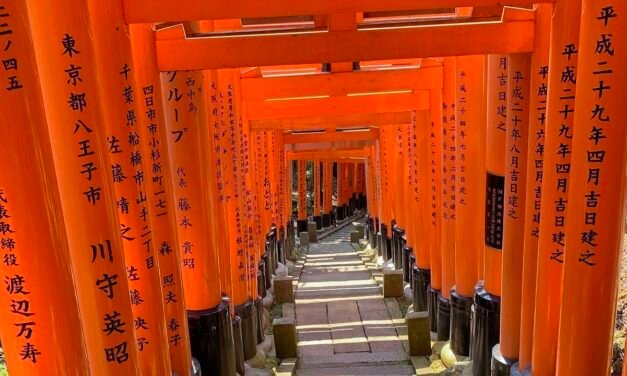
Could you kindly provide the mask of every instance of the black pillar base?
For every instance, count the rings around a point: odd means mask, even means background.
[[[409,247],[405,244],[402,248],[402,261],[403,279],[405,283],[410,283],[411,281],[411,268],[412,266],[410,262],[410,257],[413,253],[413,248]]]
[[[500,348],[500,344],[496,344],[492,349],[491,367],[491,371],[490,376],[510,376],[512,367],[516,360],[511,360],[504,357],[501,353]]]
[[[406,281],[412,289],[413,291],[414,285],[414,275],[413,271],[414,269],[414,265],[416,265],[416,257],[414,254],[414,249],[411,247],[407,247],[408,251],[407,256],[407,281]],[[403,273],[405,270],[405,265],[403,265]],[[403,255],[403,260],[405,259]]]
[[[437,329],[437,341],[447,341],[450,337],[450,320],[451,308],[449,299],[440,296],[438,299],[438,306]]]
[[[331,226],[331,214],[323,214],[322,217],[322,224],[323,228],[326,228]]]
[[[322,217],[320,216],[313,216],[313,220],[316,224],[316,229],[319,230],[323,228],[322,221]]]
[[[257,344],[263,343],[265,339],[264,326],[264,313],[263,300],[260,296],[254,302],[255,306],[255,310],[257,322]]]
[[[241,320],[240,316],[235,316],[232,322],[233,336],[234,340],[235,354],[235,368],[238,374],[243,375],[245,371],[244,362],[245,364],[244,356],[243,341],[242,337]]]
[[[472,330],[473,336],[471,350],[471,357],[473,360],[473,375],[481,376],[490,375],[490,368],[492,353],[492,348],[499,342],[500,328],[500,297],[489,294],[484,288],[481,281],[476,287],[473,307],[474,311],[472,326]]]
[[[453,289],[451,293],[451,335],[450,342],[453,352],[458,355],[466,356],[470,356],[471,324],[471,311],[473,302],[473,298],[460,295]]]
[[[375,245],[377,252],[377,257],[384,257],[385,252],[384,250],[384,246],[385,242],[383,240],[384,238],[381,232],[377,232],[375,236]]]
[[[302,219],[304,220],[299,219],[298,221],[297,219],[297,235],[300,235],[301,232],[307,232],[308,230],[308,220],[306,219]]]
[[[259,296],[263,298],[266,297],[267,293],[267,289],[265,277],[265,263],[263,259],[264,258],[262,258],[259,263],[257,273],[257,292]]]
[[[385,240],[385,253],[386,251],[385,257],[384,257],[386,261],[389,260],[391,260],[393,256],[392,253],[392,241],[391,237],[387,237],[386,235]]]
[[[414,265],[412,269],[412,275],[413,273],[412,281],[413,303],[413,307],[415,312],[426,311],[428,310],[428,298],[427,300],[429,286],[430,282],[430,269],[421,269]]]
[[[439,294],[440,290],[435,290],[429,285],[427,292],[427,308],[429,320],[430,331],[437,332],[438,305],[439,298]]]
[[[241,324],[242,338],[244,353],[244,359],[247,360],[253,358],[257,352],[257,324],[256,309],[253,301],[252,300],[235,307],[235,312],[241,319]]]
[[[272,276],[271,263],[269,260],[269,253],[266,246],[266,248],[266,253],[262,256],[262,260],[264,263],[264,270],[263,268],[266,289],[269,289],[271,285],[272,280]]]
[[[511,376],[531,376],[531,369],[529,365],[528,365],[522,369],[520,369],[520,365],[517,361],[511,368]]]
[[[402,238],[404,230],[394,224],[392,232],[392,258],[394,265],[394,269],[402,269]]]
[[[345,207],[343,204],[342,206],[338,206],[336,212],[337,215],[336,216],[337,221],[341,221],[345,219],[346,215]]]
[[[199,311],[187,311],[192,356],[197,359],[200,363],[202,371],[207,375],[213,375],[228,376],[233,375],[236,370],[235,353],[234,341],[231,320],[228,303],[224,302],[212,309]]]

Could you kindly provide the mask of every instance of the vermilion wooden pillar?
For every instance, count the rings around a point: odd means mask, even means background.
[[[114,374],[139,375],[138,353],[128,289],[120,229],[115,212],[116,205],[107,175],[110,164],[105,155],[110,145],[105,144],[102,114],[104,110],[100,105],[93,44],[91,34],[87,2],[74,0],[44,1],[27,1],[30,22],[48,123],[64,218],[71,255],[74,278],[91,374]],[[16,309],[27,309],[24,303]],[[76,70],[80,79],[74,80]]]
[[[432,127],[430,121],[429,114],[426,110],[412,113],[412,124],[409,141],[409,161],[411,188],[411,198],[413,205],[410,214],[414,219],[414,237],[412,245],[415,262],[411,269],[412,277],[413,303],[415,311],[427,311],[428,307],[427,300],[427,293],[431,279],[431,243],[432,239],[430,235],[431,225],[431,188],[431,183],[428,178],[431,167],[430,148]]]
[[[223,159],[223,174],[227,191],[227,209],[230,244],[233,291],[232,301],[235,307],[236,314],[241,317],[241,326],[245,360],[250,359],[256,354],[256,332],[254,316],[255,310],[249,286],[250,268],[250,247],[247,236],[248,228],[248,216],[246,204],[246,178],[247,160],[242,156],[243,140],[247,136],[242,127],[242,109],[239,94],[239,70],[218,70],[218,77],[221,99],[220,108],[222,119],[221,124],[222,138],[220,142],[224,142]]]
[[[530,372],[535,304],[537,263],[538,257],[538,242],[540,226],[540,208],[542,193],[544,146],[544,138],[548,90],[548,63],[550,28],[552,5],[548,4],[536,5],[536,29],[534,45],[534,51],[531,58],[531,69],[529,121],[529,135],[527,163],[526,208],[524,239],[523,266],[523,282],[522,289],[519,360],[517,365],[512,366],[512,374]]]
[[[430,326],[431,331],[437,331],[438,296],[442,287],[442,180],[442,121],[443,117],[442,104],[442,89],[432,89],[429,93],[429,115],[431,120],[429,150],[430,167],[427,175],[430,182],[430,216],[429,237],[431,268],[431,277],[427,300],[429,316]]]
[[[392,231],[392,222],[393,218],[392,205],[394,201],[392,175],[393,171],[392,167],[393,151],[393,128],[390,126],[382,126],[380,129],[380,148],[381,182],[382,211],[381,226],[381,237],[382,253],[384,261],[390,260],[392,257],[391,241]]]
[[[485,178],[485,167],[486,107],[484,83],[485,56],[464,56],[457,58],[456,71],[456,104],[457,130],[455,150],[456,157],[457,189],[456,195],[455,268],[455,288],[451,295],[451,347],[456,354],[469,356],[470,352],[471,322],[471,310],[476,285],[479,280],[480,256],[483,249],[485,198],[484,182]]]
[[[627,22],[627,4],[623,2],[611,2],[595,0],[584,0],[582,6],[577,82],[576,112],[574,119],[575,131],[572,140],[572,149],[567,230],[563,276],[563,292],[559,328],[556,375],[601,375],[609,372],[612,355],[617,292],[625,227],[625,190],[627,159],[627,134],[624,93],[627,88]]]
[[[438,303],[438,340],[448,340],[450,336],[450,294],[455,282],[455,233],[456,211],[456,193],[457,179],[455,165],[456,119],[456,89],[455,85],[456,69],[456,58],[445,58],[443,62],[444,76],[442,110],[442,287]]]
[[[530,77],[530,54],[510,54],[509,59],[508,74],[509,78],[508,89],[508,101],[507,124],[505,196],[504,217],[503,266],[502,290],[501,303],[500,342],[493,350],[492,357],[492,372],[501,375],[509,375],[512,364],[518,359],[519,339],[520,333],[522,282],[522,274],[526,199],[527,159],[529,131]]]
[[[319,160],[314,160],[313,163],[313,212],[313,219],[318,229],[322,229],[321,204],[321,169]]]
[[[59,374],[90,374],[89,366],[80,321],[80,316],[71,267],[70,252],[64,226],[46,119],[25,1],[5,1],[0,8],[2,24],[0,28],[0,58],[4,64],[1,72],[0,111],[3,115],[3,123],[0,129],[0,145],[8,157],[0,170],[0,223],[2,230],[0,241],[0,252],[3,261],[0,267],[0,277],[5,284],[0,295],[0,332],[7,368],[12,375]]]
[[[148,203],[146,186],[150,180],[145,177],[149,164],[149,154],[143,152],[139,132],[142,125],[139,121],[140,112],[138,105],[142,99],[135,81],[136,70],[132,58],[130,38],[124,22],[121,4],[113,4],[94,1],[88,1],[92,27],[101,105],[108,110],[103,111],[105,142],[109,143],[108,154],[110,165],[107,171],[113,187],[121,229],[134,322],[143,322],[136,330],[141,373],[181,372],[191,367],[191,355],[183,300],[172,304],[177,306],[171,317],[166,318],[159,264],[157,254],[160,246],[152,236],[151,215],[157,210]],[[182,298],[182,284],[180,269],[176,268],[177,273],[169,275],[170,284],[176,286],[175,294]],[[176,243],[164,243],[171,252],[176,252]],[[168,346],[171,337],[172,358],[177,362],[171,364]],[[166,320],[173,319],[170,326],[173,330],[166,330]],[[147,264],[147,260],[154,260],[154,265]]]
[[[576,81],[579,44],[579,23],[572,21],[580,19],[581,9],[581,0],[558,1],[553,12],[549,58],[548,93],[546,118],[544,167],[542,185],[540,237],[537,268],[535,313],[531,372],[536,376],[555,375],[556,365],[557,342],[561,296],[561,289],[554,287],[561,285],[565,250],[566,226],[568,222],[567,208],[569,203],[568,190],[571,186],[569,177],[571,168],[572,138],[576,131],[574,127],[575,109]]]
[[[487,59],[487,126],[486,149],[485,211],[484,264],[484,281],[477,284],[475,298],[475,319],[473,323],[474,341],[471,350],[471,355],[473,359],[473,372],[478,375],[485,375],[489,372],[492,347],[499,342],[499,327],[501,280],[501,261],[502,257],[505,183],[505,154],[508,95],[508,55],[489,55]]]
[[[298,211],[297,220],[297,227],[298,233],[302,232],[307,231],[308,216],[307,215],[307,205],[306,172],[306,168],[307,162],[304,160],[297,160],[297,176],[295,177],[297,180],[297,197],[298,201],[297,207]]]
[[[323,163],[323,171],[322,175],[323,179],[323,212],[322,217],[323,227],[329,227],[331,224],[331,217],[333,209],[332,207],[333,185],[332,186],[333,172],[333,162],[327,161],[325,160]]]

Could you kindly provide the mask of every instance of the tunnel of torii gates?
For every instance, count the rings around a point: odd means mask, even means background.
[[[366,214],[367,240],[384,260],[390,260],[412,286],[415,311],[428,311],[430,325],[439,340],[449,340],[455,353],[473,358],[473,375],[532,373],[536,375],[605,375],[609,372],[624,224],[627,120],[624,109],[627,86],[627,2],[621,0],[453,0],[246,1],[178,0],[0,0],[0,148],[4,157],[0,170],[1,336],[10,375],[188,375],[196,372],[194,357],[205,375],[235,375],[263,339],[261,300],[278,265],[291,256],[297,235],[313,221],[319,229]],[[313,162],[313,192],[306,192],[305,167]],[[298,185],[298,215],[292,218],[292,180]],[[313,207],[307,207],[306,194],[313,195]]]

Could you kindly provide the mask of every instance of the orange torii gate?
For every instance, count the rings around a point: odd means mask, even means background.
[[[367,206],[370,242],[412,282],[415,310],[428,310],[431,327],[441,339],[450,338],[454,353],[473,357],[474,374],[594,375],[608,373],[625,213],[626,138],[619,94],[625,85],[625,5],[597,0],[557,0],[538,5],[530,0],[428,0],[423,2],[350,0],[340,7],[332,2],[279,0],[263,6],[239,0],[226,4],[215,1],[123,0],[115,4],[61,0],[45,2],[7,0],[0,5],[0,44],[3,67],[0,107],[8,118],[3,145],[12,155],[0,184],[1,277],[6,284],[0,329],[11,374],[64,373],[193,373],[192,353],[205,372],[227,375],[244,372],[244,359],[253,358],[263,337],[262,299],[278,264],[289,256],[294,240],[291,181],[299,178],[299,228],[312,210],[322,226],[331,222],[333,170],[337,170],[337,211],[342,219]],[[390,16],[443,7],[447,15],[435,21],[420,13],[410,20]],[[308,208],[304,165],[313,161],[313,206]],[[29,215],[37,205],[46,205],[40,219]],[[589,326],[588,341],[581,341],[579,328]],[[277,17],[273,24],[260,27],[262,17]],[[62,346],[45,342],[61,333]],[[299,16],[299,23],[281,24],[288,16]],[[165,22],[157,32],[148,24]],[[293,177],[292,161],[302,167]],[[55,258],[41,251],[53,246]],[[36,257],[23,256],[27,246]],[[56,291],[44,283],[54,279]]]

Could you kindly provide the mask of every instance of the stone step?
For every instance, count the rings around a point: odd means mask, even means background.
[[[306,369],[297,369],[295,374],[298,376],[316,376],[327,375],[331,376],[335,375],[350,376],[373,375],[395,375],[399,376],[404,375],[415,375],[415,371],[412,365],[372,365],[368,366],[353,367],[351,366],[345,367],[338,367],[319,369],[312,368]]]
[[[388,366],[411,365],[410,357],[404,352],[380,352],[376,353],[364,352],[359,352],[355,353],[342,353],[331,355],[304,355],[298,358],[298,369],[330,368],[353,367]]]

